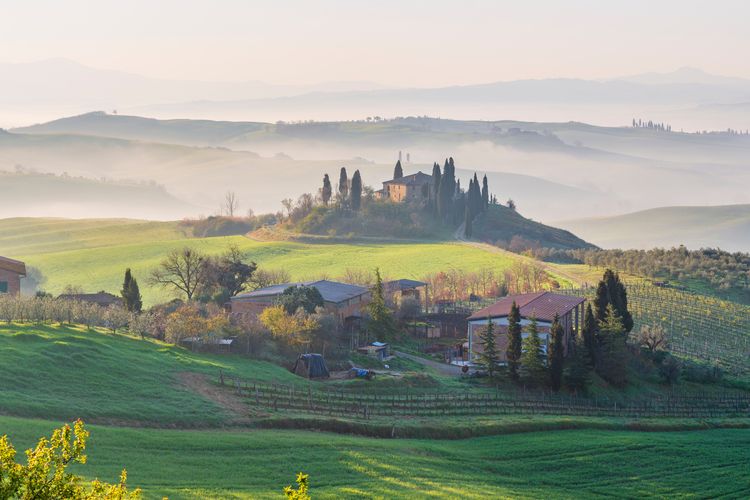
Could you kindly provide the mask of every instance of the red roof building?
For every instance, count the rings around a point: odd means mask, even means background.
[[[0,257],[0,294],[5,294],[16,295],[20,293],[20,279],[26,276],[26,267],[23,262],[4,257]]]
[[[521,324],[524,328],[522,338],[527,336],[526,329],[532,318],[536,318],[539,334],[545,350],[549,342],[550,328],[555,316],[559,316],[565,335],[563,341],[566,356],[569,348],[580,328],[583,317],[585,298],[564,295],[547,292],[538,292],[504,297],[497,302],[472,314],[468,319],[469,361],[475,360],[484,348],[479,339],[479,334],[487,325],[488,321],[492,321],[496,337],[496,343],[500,356],[501,362],[506,362],[505,353],[507,347],[508,339],[507,335],[508,319],[512,304],[516,303],[520,310]]]

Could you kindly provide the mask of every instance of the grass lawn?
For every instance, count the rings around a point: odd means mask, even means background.
[[[147,277],[169,251],[189,246],[206,253],[221,253],[231,244],[236,245],[261,266],[268,269],[285,269],[294,279],[337,278],[348,269],[372,270],[378,266],[385,277],[420,279],[431,273],[453,269],[472,271],[482,268],[490,268],[499,273],[511,266],[515,259],[509,255],[496,254],[454,243],[413,243],[391,244],[359,243],[313,244],[290,242],[257,242],[241,236],[232,237],[188,238],[132,243],[125,237],[115,246],[103,246],[70,250],[25,254],[23,248],[18,248],[16,253],[8,253],[0,245],[0,254],[23,260],[29,265],[39,268],[48,280],[42,287],[52,293],[60,293],[67,284],[80,285],[87,291],[107,290],[114,293],[119,290],[125,268],[130,267],[138,280],[146,305],[168,300],[173,295],[168,291],[147,286]]]
[[[89,464],[73,468],[85,477],[114,481],[122,467],[127,467],[129,484],[144,488],[147,498],[265,498],[281,498],[281,488],[292,481],[297,470],[311,474],[313,498],[579,498],[594,497],[747,498],[750,494],[747,464],[750,460],[750,430],[720,430],[684,432],[631,432],[588,430],[525,433],[454,441],[373,439],[313,432],[264,430],[244,432],[115,428],[90,425]],[[39,436],[48,435],[57,422],[0,417],[0,434],[8,434],[18,450],[31,447]]]

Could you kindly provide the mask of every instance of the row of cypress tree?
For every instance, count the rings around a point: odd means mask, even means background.
[[[359,169],[355,171],[350,181],[349,179],[346,168],[341,167],[338,185],[338,200],[343,208],[350,208],[355,211],[359,211],[361,207],[362,194],[363,188],[361,176]],[[328,205],[333,196],[333,188],[328,174],[324,174],[323,185],[320,191],[321,198],[324,204]]]

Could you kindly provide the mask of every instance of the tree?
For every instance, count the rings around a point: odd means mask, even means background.
[[[508,340],[506,352],[506,356],[508,365],[508,371],[510,378],[514,381],[519,381],[519,369],[522,353],[522,331],[520,313],[520,309],[514,300],[508,318]]]
[[[346,168],[342,167],[340,171],[340,175],[339,180],[338,189],[341,200],[345,203],[348,197],[349,189],[349,185],[347,173]]]
[[[598,374],[612,385],[622,388],[627,382],[627,368],[628,354],[626,342],[627,334],[620,317],[610,303],[607,307],[604,321],[599,324],[599,331],[600,337],[596,368]]]
[[[464,234],[465,238],[470,239],[472,236],[473,229],[472,226],[472,217],[470,208],[468,203],[466,203],[464,214]]]
[[[224,214],[230,217],[233,217],[239,206],[239,202],[235,192],[231,191],[227,191],[225,195],[224,201],[222,207]]]
[[[490,198],[488,184],[488,180],[486,174],[485,174],[482,181],[482,192],[483,210],[486,210],[488,207],[490,202]]]
[[[290,315],[281,304],[265,308],[259,316],[260,322],[269,330],[274,337],[290,345],[295,345],[308,344],[311,342],[310,335],[319,328],[319,325],[311,315],[306,313],[303,309],[299,309]]]
[[[125,309],[130,312],[140,313],[142,309],[142,299],[137,282],[132,276],[130,268],[126,268],[121,295]]]
[[[516,211],[517,206],[513,199],[508,199],[506,203],[506,206],[510,209],[514,211]]]
[[[210,288],[216,293],[212,299],[218,303],[222,304],[246,289],[253,281],[257,266],[255,262],[244,263],[245,256],[238,246],[230,245],[222,255],[217,257],[206,257],[205,262],[205,281],[204,288]]]
[[[151,274],[151,283],[165,287],[170,287],[185,294],[188,301],[192,300],[197,290],[206,283],[206,257],[199,252],[189,247],[184,247],[183,249],[171,251],[158,267]]]
[[[325,205],[328,205],[332,195],[332,188],[330,180],[328,174],[325,174],[323,180],[323,185],[321,189],[321,199]]]
[[[142,498],[140,489],[128,491],[126,484],[127,476],[125,469],[121,472],[119,484],[104,483],[97,480],[87,483],[80,477],[66,471],[67,467],[73,463],[84,464],[88,461],[85,452],[89,434],[81,420],[77,420],[73,425],[73,429],[67,424],[53,431],[51,438],[41,438],[34,449],[27,449],[25,463],[15,463],[16,451],[6,435],[0,436],[0,499],[13,498],[43,500],[63,499],[82,500],[92,499],[131,500]]]
[[[649,352],[653,353],[662,348],[666,347],[668,342],[667,335],[663,327],[657,325],[653,326],[647,325],[642,325],[638,335],[638,341],[640,346],[649,350]]]
[[[547,363],[549,375],[550,388],[556,392],[561,388],[564,364],[564,349],[563,345],[564,329],[560,322],[559,316],[556,314],[553,320],[550,330],[550,342],[547,354]]]
[[[483,351],[479,356],[479,364],[485,368],[490,378],[494,378],[499,361],[499,354],[497,350],[495,335],[491,318],[488,317],[488,322],[486,327],[480,332],[479,339],[483,347]]]
[[[433,212],[437,215],[438,213],[438,200],[440,193],[440,185],[442,176],[441,171],[439,164],[436,161],[433,166],[432,177],[432,186],[431,203]]]
[[[595,356],[597,348],[597,322],[590,303],[588,303],[586,310],[582,330],[582,340],[590,357],[590,365],[593,366],[595,362]]]
[[[381,276],[378,267],[375,270],[375,283],[371,290],[372,299],[368,306],[369,318],[367,324],[368,332],[376,339],[381,340],[392,340],[396,332],[396,326],[392,315],[385,302],[384,288]]]
[[[299,308],[310,314],[314,313],[317,307],[324,307],[324,300],[317,287],[301,285],[301,286],[292,285],[284,290],[277,300],[277,304],[282,306],[288,314],[294,314]]]
[[[310,500],[311,498],[309,494],[309,475],[299,472],[296,477],[297,488],[296,489],[290,485],[285,487],[283,491],[288,500]]]
[[[527,336],[523,341],[523,351],[521,357],[521,374],[522,380],[532,386],[539,386],[544,384],[546,376],[546,371],[544,362],[545,355],[542,342],[539,336],[536,318],[531,318],[530,323],[527,328]]]
[[[403,177],[403,171],[402,167],[401,162],[402,161],[398,160],[395,166],[394,170],[393,179],[399,179]]]
[[[589,349],[582,335],[578,335],[575,341],[573,354],[570,356],[564,371],[564,378],[566,384],[572,391],[585,393],[587,389],[590,379],[590,374],[592,365],[591,356]]]
[[[621,281],[618,274],[608,268],[604,274],[602,280],[598,283],[595,300],[596,312],[596,317],[599,322],[605,321],[607,305],[612,305],[622,320],[626,332],[631,332],[634,323],[632,316],[628,309],[627,292],[625,286]]]
[[[352,210],[357,211],[361,208],[362,187],[362,183],[361,176],[359,170],[356,170],[352,178],[351,185],[351,196],[350,194]]]

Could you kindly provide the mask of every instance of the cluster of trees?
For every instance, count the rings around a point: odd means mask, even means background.
[[[564,330],[559,318],[555,317],[549,330],[546,346],[541,337],[536,319],[531,318],[525,329],[527,334],[524,338],[519,307],[514,302],[508,318],[507,347],[505,354],[507,361],[507,376],[514,382],[537,387],[547,387],[556,392],[564,385],[574,391],[586,391],[592,370],[612,385],[622,388],[627,382],[627,370],[630,353],[627,344],[628,334],[633,326],[632,316],[628,310],[626,290],[616,273],[607,270],[598,287],[593,309],[591,303],[587,306],[582,327],[570,344],[565,346]],[[484,350],[480,357],[480,362],[491,376],[497,375],[500,354],[496,344],[495,326],[490,320],[479,336]],[[655,349],[664,343],[653,340]],[[564,354],[567,347],[569,354],[566,359]]]
[[[672,128],[670,124],[658,123],[651,121],[653,120],[644,121],[640,119],[636,120],[635,117],[632,121],[632,128],[644,128],[662,131],[672,132]]]
[[[363,189],[364,188],[359,170],[356,170],[350,180],[345,166],[340,169],[338,184],[334,193],[328,173],[324,175],[323,184],[319,192],[319,196],[322,203],[327,207],[332,201],[338,209],[350,209],[354,211],[359,211],[362,205]]]
[[[706,248],[698,250],[689,250],[683,246],[667,249],[656,248],[649,250],[611,250],[589,249],[566,250],[544,249],[532,252],[536,257],[546,260],[579,263],[602,267],[612,267],[628,273],[650,277],[654,279],[672,279],[682,281],[698,280],[708,285],[720,294],[737,294],[750,304],[750,254],[739,252],[730,253],[719,249]]]

